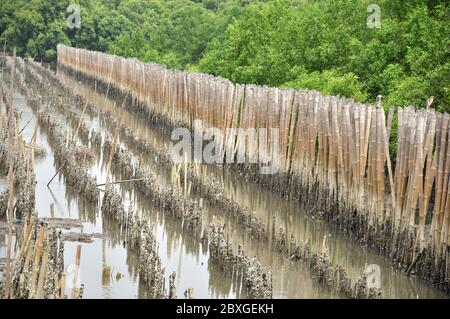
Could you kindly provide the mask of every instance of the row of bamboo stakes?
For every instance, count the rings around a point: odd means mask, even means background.
[[[47,224],[38,218],[35,212],[22,216],[22,223],[16,224],[12,222],[19,217],[15,213],[15,202],[18,200],[15,187],[16,183],[15,161],[25,161],[27,169],[25,178],[27,184],[34,183],[31,176],[34,172],[34,161],[37,136],[38,120],[35,126],[33,135],[29,143],[31,147],[27,148],[18,128],[18,121],[14,113],[14,105],[11,95],[14,90],[14,83],[16,76],[16,52],[14,48],[10,78],[10,88],[0,84],[0,130],[7,126],[7,136],[3,136],[7,142],[8,152],[8,162],[9,168],[7,177],[9,198],[7,210],[8,230],[6,266],[0,285],[0,299],[11,299],[20,298],[35,299],[50,298],[54,299],[67,298],[66,293],[67,275],[64,269],[64,242],[51,223]],[[81,252],[81,245],[77,246],[75,273],[72,277],[74,281],[72,287],[72,297],[77,299],[82,296],[82,292],[76,285],[78,281]],[[4,103],[7,109],[6,120],[2,112]],[[0,82],[3,82],[4,73],[2,71]],[[18,156],[14,155],[18,149]],[[5,59],[1,64],[5,65]],[[52,216],[53,218],[53,210],[51,206]],[[4,60],[7,55],[3,55]]]
[[[203,74],[168,69],[164,66],[87,50],[58,45],[58,64],[71,69],[115,87],[132,96],[134,101],[146,105],[149,113],[167,118],[172,123],[183,123],[192,128],[194,120],[201,119],[205,127],[216,127],[221,129],[225,137],[219,146],[226,152],[235,152],[237,145],[234,136],[226,136],[226,128],[279,128],[279,168],[278,177],[283,177],[288,190],[294,182],[301,185],[301,189],[320,192],[328,200],[339,204],[339,214],[351,219],[355,210],[366,219],[368,230],[380,228],[388,223],[394,238],[406,233],[403,238],[410,238],[415,251],[408,258],[410,264],[415,257],[416,250],[431,249],[436,258],[440,258],[450,244],[450,149],[449,114],[440,113],[430,108],[416,109],[411,107],[383,109],[380,101],[374,106],[335,96],[324,96],[314,91],[273,88],[263,86],[235,84],[226,79]],[[396,132],[397,154],[390,154],[390,139]],[[270,129],[266,147],[271,149]],[[395,118],[398,123],[397,128],[393,123]]]

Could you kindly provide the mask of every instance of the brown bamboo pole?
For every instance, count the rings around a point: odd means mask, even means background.
[[[43,246],[43,242],[46,231],[44,227],[41,227],[37,238],[36,241],[34,256],[34,264],[33,262],[31,281],[30,299],[33,299],[36,295],[36,291],[38,274],[41,258]]]
[[[75,272],[73,280],[72,297],[72,299],[78,299],[79,288],[77,287],[78,283],[79,270],[80,266],[81,252],[81,245],[79,245],[77,246],[76,257],[75,268]]]
[[[45,252],[42,258],[42,262],[40,267],[40,271],[38,281],[36,293],[35,298],[38,299],[43,299],[43,289],[47,274],[47,268],[49,255],[50,245],[47,244],[46,247]]]

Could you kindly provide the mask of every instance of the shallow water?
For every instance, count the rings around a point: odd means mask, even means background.
[[[101,218],[100,205],[94,207],[75,194],[73,190],[67,187],[60,173],[48,189],[46,185],[56,171],[52,150],[47,140],[47,136],[41,127],[37,143],[47,150],[46,158],[36,160],[36,208],[40,216],[50,216],[50,204],[55,203],[55,216],[83,220],[83,233],[102,233],[102,237],[90,243],[65,242],[65,266],[74,263],[77,246],[81,244],[81,283],[85,285],[84,298],[145,298],[146,287],[140,284],[138,275],[137,252],[125,248],[117,226]],[[221,169],[209,167],[207,172],[222,183],[228,195],[250,211],[255,212],[267,225],[271,225],[274,215],[277,223],[276,231],[282,224],[288,235],[293,234],[297,240],[309,240],[316,251],[321,249],[324,235],[327,239],[329,254],[334,263],[344,266],[354,280],[360,275],[368,264],[380,265],[383,294],[384,298],[445,298],[444,294],[418,280],[409,278],[394,269],[390,261],[335,232],[326,223],[308,218],[302,207],[246,181],[241,177]],[[126,208],[131,202],[140,214],[151,220],[159,245],[159,252],[165,272],[167,286],[169,273],[176,272],[177,297],[182,299],[185,289],[193,288],[195,298],[240,298],[246,295],[215,267],[208,263],[208,250],[183,231],[179,221],[153,208],[137,190],[126,184],[115,185],[124,198]],[[339,298],[312,279],[308,268],[303,262],[291,262],[274,252],[272,246],[254,239],[248,234],[241,231],[234,222],[219,210],[205,202],[201,208],[204,228],[213,220],[222,220],[227,226],[227,233],[234,248],[241,245],[248,255],[257,257],[263,266],[273,269],[274,298]],[[159,131],[155,130],[142,119],[117,106],[114,102],[90,88],[69,78],[63,78],[76,90],[104,111],[109,111],[131,129],[135,135],[146,139],[155,144],[167,144],[168,140]],[[22,112],[20,127],[32,120],[22,133],[26,140],[30,141],[34,128],[35,116],[21,95],[14,92],[15,107]],[[89,169],[96,176],[98,184],[105,182],[107,175],[104,155],[99,150],[96,160]],[[107,125],[95,117],[85,115],[84,119],[93,129],[112,134]],[[170,181],[170,173],[162,169],[155,169],[163,187]],[[136,151],[132,151],[135,158],[144,158],[146,166],[159,167],[151,158],[145,158]],[[54,109],[63,126],[67,124],[59,110]],[[0,232],[0,259],[5,246]],[[113,173],[113,179],[121,179]],[[199,204],[200,199],[193,195]],[[124,140],[123,145],[129,148]]]

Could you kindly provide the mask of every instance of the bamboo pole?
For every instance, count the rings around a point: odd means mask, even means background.
[[[75,273],[73,278],[72,289],[72,299],[78,299],[79,289],[77,286],[78,284],[78,280],[80,264],[81,254],[81,245],[78,245],[77,247],[76,256],[75,269]]]
[[[34,261],[32,269],[31,283],[30,298],[35,298],[36,294],[36,291],[38,274],[41,258],[43,246],[43,242],[46,231],[44,227],[41,227],[38,236],[36,240],[36,244],[34,248],[35,249],[34,256]]]

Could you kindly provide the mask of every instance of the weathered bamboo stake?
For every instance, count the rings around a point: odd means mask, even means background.
[[[78,299],[79,289],[77,286],[78,284],[78,280],[80,264],[81,254],[81,245],[78,245],[77,247],[76,256],[75,269],[75,273],[73,278],[72,289],[72,299]]]
[[[435,170],[432,166],[433,154],[433,143],[435,132],[436,121],[434,113],[430,113],[430,122],[428,126],[428,131],[425,140],[424,148],[423,152],[424,156],[423,163],[426,172],[424,182],[421,178],[422,186],[422,195],[420,199],[419,208],[419,234],[420,246],[422,250],[425,245],[425,225],[428,206],[431,195],[432,185],[434,180],[435,174]]]
[[[9,189],[8,212],[8,244],[7,248],[6,269],[6,289],[7,293],[6,298],[10,297],[9,296],[9,286],[12,273],[11,257],[12,251],[12,233],[14,214],[13,216],[14,198],[14,173],[12,163],[10,166],[7,179],[9,184]]]
[[[43,245],[43,241],[45,236],[46,230],[44,227],[41,227],[37,239],[36,237],[36,242],[34,256],[34,262],[32,268],[31,284],[30,297],[31,299],[35,297],[36,293],[37,278],[39,269],[42,252]]]
[[[27,162],[27,184],[30,183],[32,174],[33,170],[34,172],[35,160],[35,152],[37,140],[37,133],[38,127],[39,115],[38,113],[35,126],[32,138],[30,142],[31,146],[30,155],[30,157]]]
[[[66,273],[64,272],[60,280],[60,299],[65,299],[66,295],[65,296],[66,282]]]
[[[35,298],[38,299],[42,299],[43,297],[43,291],[44,285],[46,278],[47,267],[49,254],[50,246],[48,242],[46,246],[45,252],[42,258],[42,262],[40,267],[40,271],[38,281],[36,293]]]
[[[120,129],[120,117],[119,119],[115,134],[114,135],[108,161],[107,164],[107,171],[109,174],[111,166],[113,157],[116,152],[116,147],[118,140]]]
[[[3,55],[2,72],[2,77],[3,79],[5,66],[6,60],[6,51],[7,35],[5,31],[4,36],[5,36],[3,50]]]
[[[392,122],[393,112],[391,112],[392,108],[389,113],[388,122],[388,128],[386,128],[385,121],[385,115],[384,111],[381,112],[382,120],[382,130],[384,143],[385,161],[387,162],[388,174],[390,186],[390,191],[392,203],[391,202],[392,208],[390,217],[393,217],[393,213],[395,212],[396,198],[394,183],[394,180],[392,171],[391,160],[389,150],[389,145],[390,127]]]
[[[81,124],[83,120],[83,117],[85,113],[88,103],[87,99],[86,101],[81,114],[79,120],[75,133],[73,135],[69,146],[73,144],[75,141],[77,137]]]

